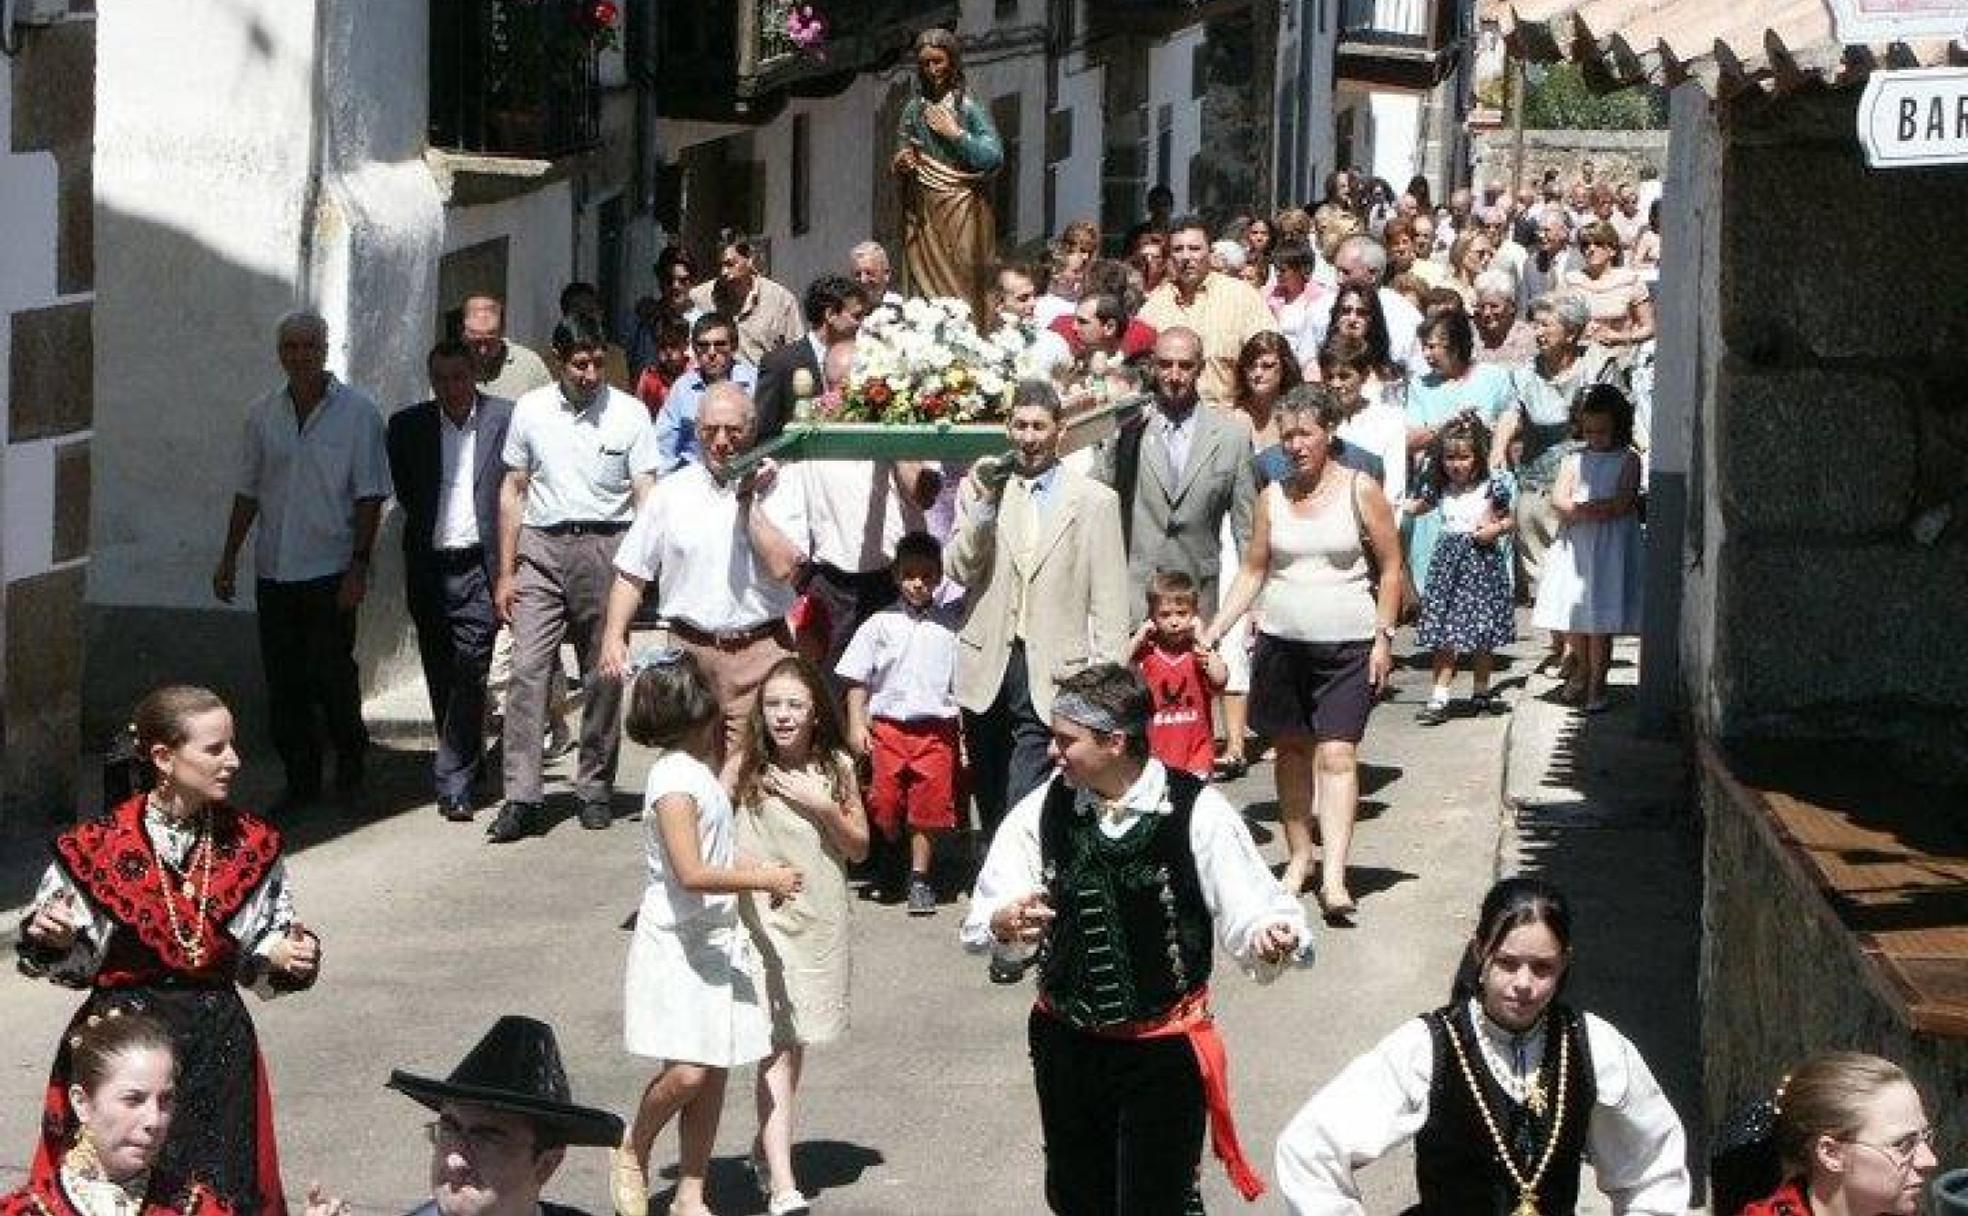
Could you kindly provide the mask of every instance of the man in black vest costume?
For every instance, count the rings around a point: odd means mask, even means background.
[[[615,1114],[574,1104],[551,1026],[533,1019],[509,1015],[501,1018],[444,1082],[394,1070],[387,1084],[437,1113],[438,1118],[427,1126],[432,1146],[430,1173],[433,1198],[410,1216],[585,1216],[578,1209],[539,1201],[540,1192],[558,1168],[567,1146],[613,1147],[621,1142],[624,1122]]]
[[[1264,1184],[1243,1156],[1231,1121],[1223,1046],[1210,1017],[1208,983],[1216,941],[1263,983],[1293,962],[1310,962],[1310,938],[1302,910],[1273,878],[1234,807],[1199,779],[1167,769],[1147,752],[1150,693],[1134,671],[1103,663],[1060,680],[1052,708],[1051,753],[1059,771],[1016,805],[998,829],[977,882],[961,937],[972,950],[1036,944],[1039,995],[1028,1028],[1045,1144],[1047,1201],[1062,1216],[1176,1216],[1201,1210],[1196,1184],[1205,1125],[1239,1192],[1254,1199]]]
[[[1606,1021],[1556,1001],[1571,963],[1571,915],[1562,894],[1541,880],[1513,876],[1496,884],[1486,897],[1449,1005],[1407,1022],[1334,1078],[1294,1117],[1278,1141],[1279,1185],[1294,1216],[1360,1216],[1365,1212],[1353,1171],[1413,1139],[1419,1202],[1409,1216],[1570,1216],[1576,1209],[1582,1157],[1591,1155],[1598,1186],[1621,1216],[1681,1216],[1689,1207],[1690,1184],[1683,1127],[1636,1048]]]

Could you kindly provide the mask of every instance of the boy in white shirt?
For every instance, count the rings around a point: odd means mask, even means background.
[[[960,606],[937,602],[943,567],[940,544],[928,533],[914,532],[901,537],[891,569],[901,599],[873,615],[856,631],[837,665],[836,673],[847,685],[848,746],[858,755],[872,759],[872,780],[865,800],[879,851],[877,884],[885,899],[898,894],[896,864],[905,827],[908,839],[907,905],[910,916],[933,916],[937,900],[930,879],[935,836],[954,829],[963,792],[959,758],[960,714],[952,689]]]

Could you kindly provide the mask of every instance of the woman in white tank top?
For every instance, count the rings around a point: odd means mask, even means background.
[[[1281,444],[1291,464],[1292,475],[1268,487],[1257,501],[1252,534],[1240,568],[1203,640],[1211,646],[1256,602],[1258,639],[1252,663],[1251,726],[1275,741],[1277,797],[1289,852],[1284,884],[1296,897],[1313,866],[1312,814],[1316,812],[1325,852],[1318,897],[1329,923],[1350,924],[1355,905],[1345,883],[1345,868],[1358,798],[1357,751],[1373,701],[1392,669],[1391,640],[1401,601],[1402,563],[1395,524],[1385,495],[1374,481],[1329,459],[1342,409],[1327,389],[1312,384],[1292,390],[1273,408]]]

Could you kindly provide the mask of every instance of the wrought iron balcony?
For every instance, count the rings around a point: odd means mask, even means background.
[[[616,6],[591,0],[430,0],[430,143],[436,148],[490,156],[549,159],[584,151],[599,142],[600,96],[597,61],[604,35],[598,14],[621,20]]]
[[[767,122],[790,95],[825,96],[843,90],[857,73],[877,67],[906,52],[917,31],[930,26],[955,23],[960,5],[954,0],[822,0],[808,5],[826,24],[824,41],[804,48],[793,40],[789,18],[800,5],[790,0],[695,0],[657,5],[657,51],[658,111],[665,117],[720,121]]]

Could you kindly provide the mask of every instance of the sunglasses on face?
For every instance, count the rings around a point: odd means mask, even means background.
[[[693,340],[691,346],[698,350],[730,350],[734,344],[729,340],[710,339],[712,340]]]

